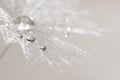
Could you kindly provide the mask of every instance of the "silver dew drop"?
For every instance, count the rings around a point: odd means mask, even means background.
[[[34,36],[30,35],[26,37],[26,40],[31,43],[35,42],[36,38]]]
[[[44,51],[46,50],[46,46],[40,46],[40,48],[43,52]]]
[[[21,16],[18,16],[15,21],[15,23],[18,27],[18,29],[22,31],[25,30],[30,30],[35,23],[34,22],[32,18],[28,16],[23,16],[25,15]]]
[[[19,36],[17,37],[22,39],[23,38],[23,34],[19,33],[17,36]]]
[[[72,28],[71,27],[67,27],[66,31],[64,32],[64,36],[67,37],[69,37],[72,30]]]

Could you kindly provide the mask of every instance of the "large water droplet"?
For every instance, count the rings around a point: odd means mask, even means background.
[[[15,23],[20,31],[23,31],[32,29],[32,26],[35,24],[32,18],[28,16],[18,16],[15,21]]]

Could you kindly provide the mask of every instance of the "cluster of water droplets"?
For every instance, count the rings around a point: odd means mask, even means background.
[[[14,22],[18,29],[18,31],[20,31],[18,34],[18,38],[20,39],[24,38],[24,33],[28,33],[29,34],[25,37],[25,41],[26,40],[28,44],[34,43],[36,41],[36,37],[35,36],[31,34],[33,29],[34,26],[35,28],[35,24],[32,18],[28,16],[21,16],[17,17],[14,21]],[[46,46],[45,45],[41,45],[40,48],[43,52],[44,51],[46,50]]]
[[[57,65],[61,65],[62,61],[63,62],[69,65],[73,63],[71,62],[80,62],[82,57],[88,57],[89,55],[89,53],[74,45],[66,41],[60,40],[62,39],[57,36],[58,31],[61,34],[63,34],[63,38],[67,38],[71,36],[71,34],[78,34],[82,35],[86,34],[90,34],[99,36],[102,31],[102,29],[96,27],[95,23],[94,23],[87,18],[82,16],[78,9],[76,9],[77,3],[78,5],[79,0],[74,0],[76,1],[70,0],[17,0],[4,0],[6,1],[1,1],[1,2],[0,6],[3,8],[0,8],[0,32],[1,32],[3,36],[5,41],[9,44],[10,43],[15,43],[15,42],[19,43],[23,50],[25,57],[32,62],[39,62],[41,58],[47,61],[50,65],[54,64]],[[3,5],[8,3],[12,3],[11,4],[7,9],[6,6]]]

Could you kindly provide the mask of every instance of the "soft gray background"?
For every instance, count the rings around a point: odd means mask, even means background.
[[[75,40],[76,44],[86,50],[92,53],[91,57],[93,58],[90,60],[80,65],[76,64],[73,64],[71,67],[63,66],[63,73],[60,74],[59,71],[51,69],[50,66],[49,67],[47,63],[40,63],[39,65],[33,66],[27,61],[23,55],[21,50],[19,46],[17,45],[12,45],[12,46],[5,56],[0,62],[0,80],[120,80],[120,41],[119,43],[120,39],[120,21],[120,0],[82,0],[82,3],[80,7],[83,9],[88,9],[91,13],[90,18],[100,26],[103,26],[109,29],[108,30],[105,34],[104,32],[104,36],[100,38],[90,37],[88,36],[81,39],[82,38],[76,38],[72,39]],[[0,50],[2,50],[2,47],[0,47]]]

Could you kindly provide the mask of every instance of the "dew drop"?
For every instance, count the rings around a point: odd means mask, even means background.
[[[18,16],[15,21],[15,23],[20,31],[29,30],[30,30],[35,23],[34,22],[32,18],[28,16]]]
[[[31,43],[35,42],[35,40],[36,40],[34,36],[30,35],[28,36],[27,36],[26,40]]]
[[[23,34],[19,33],[18,35],[19,36],[17,37],[22,39],[23,38]]]
[[[40,48],[43,52],[44,51],[46,50],[46,46],[40,46]]]
[[[69,37],[70,35],[70,31],[71,33],[72,29],[71,27],[67,27],[65,32],[64,35],[65,37]]]

